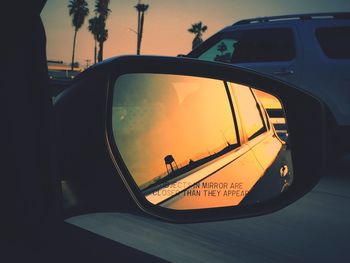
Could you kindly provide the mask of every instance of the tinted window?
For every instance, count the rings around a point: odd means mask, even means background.
[[[285,61],[292,60],[295,56],[295,51],[293,31],[287,28],[274,28],[272,29],[259,29],[235,31],[230,33],[205,51],[199,58],[205,60],[217,61],[229,63],[261,62],[276,61]]]
[[[266,130],[258,104],[253,95],[251,89],[241,85],[237,84],[231,84],[235,97],[236,101],[238,105],[238,109],[240,114],[242,123],[244,126],[249,140],[254,138]]]
[[[228,38],[226,38],[221,40],[211,47],[205,52],[201,55],[198,57],[203,60],[222,62],[229,63],[230,63],[232,58],[233,50],[234,50],[233,46],[237,41],[234,39]]]
[[[321,47],[326,56],[333,59],[343,59],[350,58],[350,27],[336,27],[332,28],[320,28],[316,29],[316,36]]]

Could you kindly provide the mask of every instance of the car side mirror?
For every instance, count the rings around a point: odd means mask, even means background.
[[[79,128],[89,130],[84,141],[81,137],[70,138],[70,145],[80,140],[75,149],[76,154],[82,147],[81,156],[88,156],[85,161],[80,158],[79,162],[91,164],[80,178],[78,168],[73,169],[71,181],[79,189],[78,194],[84,192],[91,210],[99,210],[107,203],[112,204],[107,210],[113,210],[113,203],[120,203],[131,197],[139,209],[153,216],[173,222],[195,222],[236,218],[252,216],[273,212],[286,206],[303,196],[315,186],[323,172],[325,125],[325,111],[323,103],[316,98],[286,83],[247,69],[221,63],[215,63],[186,58],[179,58],[144,56],[127,56],[112,59],[89,69],[75,80],[77,88],[70,91],[72,96],[63,95],[58,99],[57,108],[66,103],[84,105],[79,116],[88,109],[91,114],[89,121],[79,123]],[[71,118],[70,123],[78,122],[73,111],[66,105],[64,114],[59,114],[59,118]],[[122,181],[129,194],[122,193],[123,197],[111,198],[119,195],[114,178]],[[104,161],[95,161],[99,150],[109,152]],[[93,147],[94,153],[89,154],[89,146],[94,141],[100,141]],[[112,172],[104,173],[105,167],[111,165]],[[81,88],[85,84],[90,88]],[[71,163],[77,167],[82,165]]]
[[[276,97],[264,92],[240,84],[218,79],[181,75],[146,73],[132,73],[120,76],[116,79],[113,90],[112,115],[113,142],[116,152],[126,169],[125,173],[131,178],[147,201],[154,205],[177,210],[200,209],[235,206],[246,206],[262,202],[277,197],[291,186],[293,179],[293,169],[291,151],[277,134],[272,121],[276,119],[268,116],[265,107],[272,110],[284,112],[282,105]],[[286,125],[278,132],[287,134],[286,118],[279,118],[275,125]]]
[[[178,218],[185,213],[191,213],[191,218],[203,218],[203,213],[212,220],[217,213],[222,217],[233,217],[270,211],[282,207],[298,198],[310,190],[321,174],[319,161],[322,157],[323,117],[323,105],[316,99],[286,84],[254,72],[229,66],[183,59],[147,58],[133,58],[129,62],[142,65],[128,71],[115,71],[109,90],[109,114],[108,139],[116,168],[123,178],[135,199],[144,210],[154,215],[169,219]],[[313,161],[315,165],[311,172],[309,168]],[[218,211],[232,211],[224,214]]]

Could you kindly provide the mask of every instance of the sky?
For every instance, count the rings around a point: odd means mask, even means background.
[[[141,54],[175,56],[179,54],[187,54],[191,49],[192,40],[194,36],[186,30],[193,24],[201,21],[209,27],[203,36],[204,40],[223,28],[239,20],[254,17],[307,13],[332,12],[350,12],[350,0],[178,0],[174,1],[168,0],[143,0],[142,3],[149,4],[149,8],[145,16],[144,30],[141,50]],[[104,47],[104,59],[116,56],[136,53],[136,33],[134,32],[137,28],[137,13],[134,7],[138,0],[110,0],[111,13],[107,20],[107,27],[109,35]],[[48,0],[41,15],[46,30],[47,40],[47,56],[49,60],[62,60],[67,63],[71,61],[74,30],[68,12],[68,0]],[[90,13],[83,26],[78,32],[76,47],[76,59],[81,65],[85,65],[87,59],[93,61],[94,44],[93,35],[87,30],[88,19],[94,16],[95,0],[87,0]]]

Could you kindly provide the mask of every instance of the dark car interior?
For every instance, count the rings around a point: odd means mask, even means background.
[[[0,170],[2,190],[1,195],[1,262],[64,262],[81,262],[85,260],[101,262],[126,258],[131,261],[148,260],[155,262],[165,262],[154,257],[126,246],[91,233],[63,222],[62,211],[61,188],[55,169],[54,156],[55,148],[53,144],[55,135],[54,118],[50,90],[48,86],[48,75],[46,57],[46,42],[45,31],[41,21],[40,14],[47,0],[38,0],[34,1],[5,1],[3,10],[16,10],[16,19],[10,18],[9,12],[3,16],[4,20],[12,21],[5,29],[4,35],[10,40],[4,42],[5,48],[3,50],[5,58],[1,67],[2,76],[1,81],[1,143],[1,166]]]

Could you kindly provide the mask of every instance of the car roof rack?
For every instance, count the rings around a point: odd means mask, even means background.
[[[318,13],[304,14],[286,15],[280,16],[260,17],[254,18],[241,20],[231,25],[240,25],[256,23],[263,23],[275,21],[294,20],[304,20],[332,18],[335,19],[350,19],[350,12],[335,12],[331,13]]]

